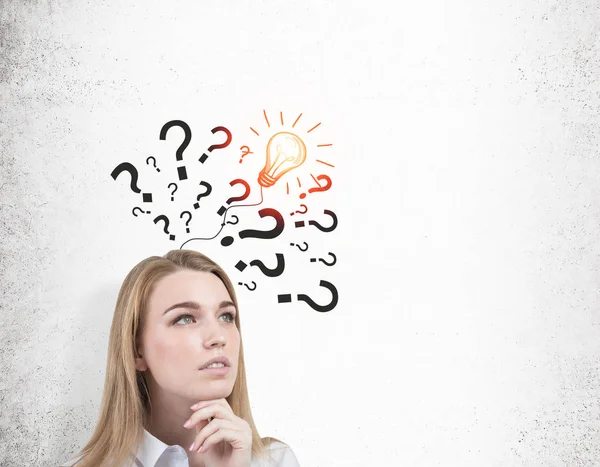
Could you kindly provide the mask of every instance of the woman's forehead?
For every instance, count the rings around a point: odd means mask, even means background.
[[[232,300],[225,286],[219,277],[212,273],[203,271],[196,271],[184,270],[172,273],[160,279],[154,286],[149,298],[151,308],[153,305],[160,306],[166,305],[169,306],[175,303],[175,300],[184,301],[192,300],[197,302],[201,305],[210,307],[219,305],[219,303],[225,300]]]

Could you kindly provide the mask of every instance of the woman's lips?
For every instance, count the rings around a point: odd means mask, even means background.
[[[226,375],[228,372],[230,368],[229,366],[222,366],[224,367],[206,368],[202,369],[199,371],[203,372],[216,375]]]

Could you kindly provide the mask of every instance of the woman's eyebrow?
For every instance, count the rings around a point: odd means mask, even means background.
[[[178,303],[171,306],[163,312],[163,315],[172,310],[178,308],[185,308],[199,310],[202,308],[200,304],[194,301],[187,301]],[[225,300],[220,303],[218,308],[221,309],[232,305],[235,309],[235,304],[231,301]]]

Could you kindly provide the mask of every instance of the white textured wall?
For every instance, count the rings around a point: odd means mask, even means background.
[[[128,160],[140,168],[140,182],[159,194],[174,177],[176,140],[158,141],[159,128],[172,118],[187,121],[195,135],[187,151],[195,178],[210,177],[217,205],[233,194],[226,183],[241,175],[253,182],[261,164],[258,150],[240,165],[237,147],[251,140],[250,125],[264,126],[263,109],[275,120],[281,111],[290,119],[303,111],[303,124],[322,122],[312,142],[334,144],[326,150],[333,186],[328,192],[310,194],[310,213],[334,209],[340,226],[330,235],[286,226],[285,234],[273,241],[239,240],[226,249],[215,240],[187,244],[219,261],[236,282],[258,281],[256,292],[238,286],[252,402],[259,431],[290,443],[303,466],[600,466],[600,305],[599,300],[600,144],[600,8],[596,0],[528,1],[461,0],[457,2],[324,1],[0,1],[0,243],[0,466],[54,466],[66,460],[87,441],[97,417],[104,375],[107,339],[118,288],[129,269],[144,257],[179,247],[183,229],[174,243],[151,220],[130,215],[140,197],[109,174],[118,163]],[[335,283],[341,296],[335,310],[319,314],[303,303],[276,304],[276,293],[309,293],[325,302],[316,284],[323,278]],[[255,267],[241,273],[233,267],[239,259],[267,258],[284,251],[288,264],[285,275],[267,281]],[[212,164],[191,163],[214,141],[209,129],[225,123],[235,140]],[[265,206],[291,211],[298,202],[277,186],[265,192]],[[311,263],[289,242],[311,242],[309,254],[337,254],[335,267]],[[264,228],[254,209],[238,228]],[[147,156],[156,156],[163,179],[144,164]],[[208,217],[192,228],[215,230]]]

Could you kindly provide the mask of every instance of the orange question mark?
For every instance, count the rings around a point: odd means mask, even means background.
[[[316,192],[327,191],[332,186],[332,182],[330,177],[326,175],[323,174],[316,177],[319,180],[325,181],[326,182],[325,186],[318,185],[318,187],[312,188],[307,191],[310,193]],[[305,192],[300,195],[301,200],[302,198],[303,200],[306,196]]]

